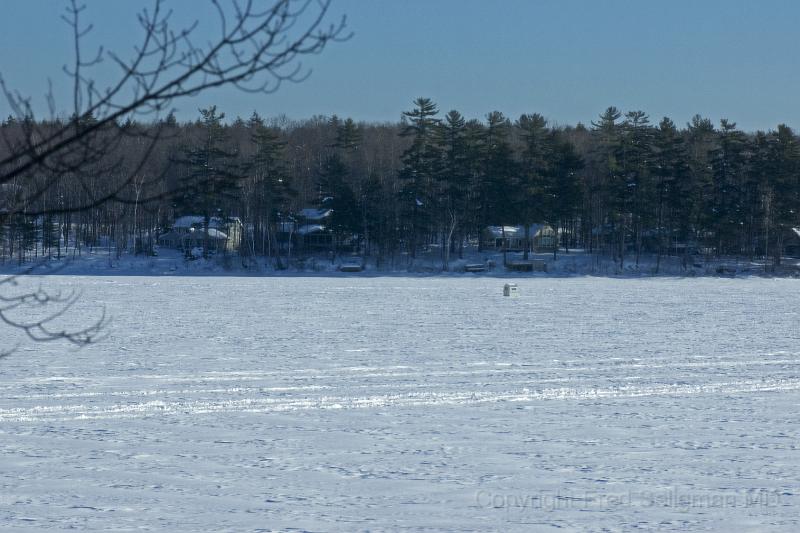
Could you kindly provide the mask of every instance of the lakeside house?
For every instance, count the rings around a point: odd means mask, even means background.
[[[331,250],[334,237],[328,227],[328,222],[332,213],[332,209],[326,208],[303,208],[288,220],[280,223],[279,228],[278,241],[284,244],[291,242],[293,247],[304,250],[313,251]]]
[[[481,244],[484,249],[493,249],[499,251],[524,251],[526,247],[525,232],[525,226],[488,226],[481,233]],[[530,251],[545,252],[553,251],[557,243],[557,232],[549,225],[540,223],[529,225]]]
[[[206,240],[204,228],[204,217],[197,215],[185,215],[175,220],[170,231],[158,237],[158,242],[160,246],[188,251],[198,247],[203,247]],[[242,224],[240,219],[236,217],[222,219],[218,217],[212,217],[208,224],[208,244],[210,252],[234,252],[239,250],[242,234]]]

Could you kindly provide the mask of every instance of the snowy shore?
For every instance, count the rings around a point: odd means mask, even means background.
[[[404,255],[378,262],[373,258],[339,255],[332,260],[323,254],[298,258],[283,259],[284,268],[278,268],[277,260],[264,258],[244,259],[235,255],[188,261],[181,253],[163,248],[155,258],[128,254],[118,255],[99,249],[92,252],[84,252],[80,255],[68,255],[60,260],[53,258],[24,263],[8,262],[0,265],[0,275],[28,272],[33,266],[32,274],[100,275],[197,276],[345,276],[350,277],[399,276],[498,277],[509,278],[586,276],[615,277],[800,277],[800,259],[786,258],[778,268],[766,267],[763,261],[745,261],[739,258],[722,258],[661,256],[660,263],[654,255],[641,256],[637,265],[633,255],[626,258],[623,268],[608,256],[588,254],[581,250],[559,253],[555,260],[552,253],[530,255],[529,259],[544,264],[546,272],[521,272],[509,270],[503,266],[503,254],[495,252],[470,252],[461,259],[451,259],[448,271],[444,270],[438,253],[432,252],[412,260]],[[505,259],[509,262],[522,260],[522,253],[509,253]],[[354,265],[364,269],[359,272],[347,272],[341,270]],[[483,266],[482,272],[470,272],[468,267]]]

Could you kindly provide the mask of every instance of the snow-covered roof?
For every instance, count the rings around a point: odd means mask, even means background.
[[[525,232],[525,226],[489,226],[485,229],[490,233],[493,238],[502,238],[505,234],[505,238],[524,238]],[[544,224],[534,224],[530,226],[530,236],[532,237],[537,235],[545,226]]]
[[[226,239],[228,238],[227,234],[223,232],[216,229],[210,228],[209,227],[208,232],[210,238],[219,239]],[[198,232],[201,237],[202,237],[204,232],[200,231]]]
[[[507,239],[513,237],[518,233],[522,233],[523,231],[521,227],[515,226],[489,226],[485,229],[492,235],[490,236],[497,238],[502,238],[504,235]]]
[[[188,228],[200,226],[204,225],[204,217],[199,215],[185,215],[176,219],[173,225],[173,228]],[[236,217],[232,217],[226,220],[224,220],[218,217],[211,217],[209,221],[209,228],[223,228],[229,223],[241,223],[240,219]]]
[[[799,238],[800,236],[800,227],[796,228],[792,228],[792,230]]]
[[[299,215],[300,216],[309,221],[320,221],[326,218],[331,215],[332,209],[305,208],[300,210]]]
[[[172,231],[162,234],[159,238],[162,240],[178,240],[183,239],[200,240],[204,239],[204,233],[201,228],[194,231],[188,232],[178,232]],[[210,227],[208,230],[209,238],[217,240],[225,240],[229,238],[226,233]]]
[[[301,235],[306,235],[316,233],[324,232],[326,228],[322,225],[316,224],[309,224],[300,226],[297,230],[297,233]]]

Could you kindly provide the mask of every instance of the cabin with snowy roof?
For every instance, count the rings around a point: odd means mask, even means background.
[[[284,246],[291,241],[292,246],[302,250],[311,251],[326,251],[332,249],[333,237],[332,233],[328,228],[328,222],[332,213],[330,208],[303,208],[293,215],[282,221],[279,225],[278,241]]]
[[[204,217],[197,215],[185,215],[175,220],[170,231],[159,236],[158,242],[160,246],[187,251],[203,246],[206,241],[206,237],[204,229]],[[208,224],[208,238],[209,252],[234,252],[238,250],[240,245],[242,232],[242,224],[240,219],[235,217],[227,218],[212,217]]]
[[[482,249],[502,251],[524,251],[526,247],[525,226],[488,226],[481,233]],[[530,250],[536,252],[546,252],[553,251],[557,243],[557,235],[551,226],[544,224],[532,224],[529,228]]]

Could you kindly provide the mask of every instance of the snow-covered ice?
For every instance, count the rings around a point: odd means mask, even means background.
[[[800,527],[800,375],[799,281],[787,279],[518,279],[520,299],[502,297],[503,280],[492,278],[373,278],[97,277],[49,276],[44,285],[83,290],[80,308],[68,321],[91,320],[102,304],[113,318],[106,341],[77,352],[58,344],[24,344],[0,365],[0,529],[30,531],[73,528],[81,530],[247,531],[291,529],[314,531],[463,531],[634,530],[797,531]],[[3,328],[0,347],[16,344],[17,336]]]

